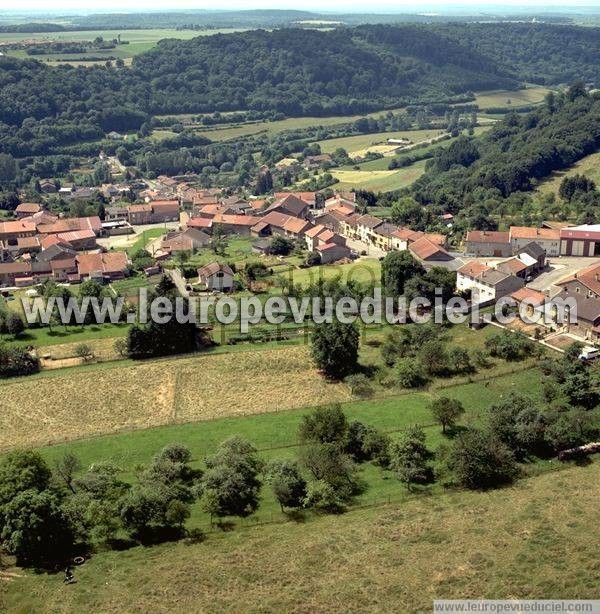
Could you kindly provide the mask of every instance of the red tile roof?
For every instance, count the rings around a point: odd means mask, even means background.
[[[420,238],[409,245],[409,250],[418,258],[422,260],[433,259],[434,255],[441,259],[448,259],[449,255],[445,250],[425,237]]]
[[[4,222],[0,222],[0,235],[5,234],[16,234],[26,232],[35,233],[36,229],[35,224],[27,218],[21,220],[12,221]]]
[[[37,203],[21,203],[16,207],[15,212],[17,213],[21,213],[34,214],[40,211],[43,208]]]
[[[488,270],[491,268],[483,263],[477,261],[473,261],[467,263],[458,269],[458,273],[465,275],[472,278],[476,277],[484,271]]]
[[[511,294],[512,298],[519,302],[526,300],[532,304],[538,305],[542,304],[546,301],[547,297],[543,293],[527,287],[523,287],[516,291]]]
[[[510,233],[502,231],[483,231],[473,230],[467,232],[466,239],[467,242],[478,243],[487,243],[506,244],[510,243]]]
[[[197,228],[210,228],[213,223],[213,219],[200,217],[196,218],[190,218],[186,223],[186,227]]]
[[[557,282],[556,285],[563,285],[570,282],[577,281],[581,283],[594,293],[600,295],[600,264],[595,264]]]
[[[536,239],[553,240],[559,241],[561,231],[558,229],[526,227],[518,227],[514,226],[510,228],[510,236],[512,240],[513,238],[520,239],[525,239],[535,241]]]
[[[97,216],[90,216],[92,217],[72,218],[61,219],[51,224],[40,224],[37,229],[40,234],[57,234],[67,232],[83,230],[93,230],[97,235],[102,229],[102,224],[100,218]]]
[[[128,265],[127,255],[123,252],[110,252],[106,253],[82,254],[77,256],[78,270],[81,275],[88,275],[92,273],[104,273],[108,274],[121,272],[125,271]]]

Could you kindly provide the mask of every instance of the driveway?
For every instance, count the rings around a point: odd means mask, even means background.
[[[593,265],[600,263],[600,258],[564,257],[552,258],[548,259],[548,268],[535,279],[527,285],[528,287],[540,291],[551,290],[557,282],[576,273],[581,270]]]
[[[169,276],[176,286],[178,291],[180,295],[188,299],[190,295],[187,289],[186,290],[187,280],[183,276],[178,268],[174,268],[172,269],[165,269],[164,272]]]
[[[373,258],[377,258],[384,257],[388,253],[372,245],[359,241],[351,239],[347,239],[346,243],[349,248],[359,254],[363,251],[365,251],[367,256]]]

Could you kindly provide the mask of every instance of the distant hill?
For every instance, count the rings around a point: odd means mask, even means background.
[[[177,108],[193,111],[243,109],[274,109],[289,115],[319,115],[362,111],[384,106],[399,106],[407,103],[448,100],[472,90],[494,88],[515,88],[519,80],[483,53],[476,53],[452,39],[423,27],[374,25],[323,32],[311,30],[285,29],[269,32],[261,30],[197,38],[188,41],[164,40],[154,50],[136,57],[133,70],[147,76],[161,86],[155,90],[152,112],[167,113],[175,102]]]
[[[134,58],[132,69],[97,66],[91,69],[66,65],[54,68],[37,62],[0,56],[0,123],[18,127],[27,117],[36,120],[60,118],[62,124],[73,124],[75,141],[82,120],[105,130],[135,130],[152,114],[194,113],[248,109],[280,112],[290,116],[318,116],[361,113],[406,105],[472,100],[471,91],[490,89],[515,89],[526,80],[553,84],[580,78],[600,84],[600,29],[528,24],[367,25],[323,31],[294,28],[257,30],[184,40],[162,40],[157,47]],[[56,127],[44,128],[50,134]]]

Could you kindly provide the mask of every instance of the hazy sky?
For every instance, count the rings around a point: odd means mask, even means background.
[[[452,1],[434,0],[427,2],[420,2],[413,0],[377,0],[357,2],[348,2],[348,0],[304,0],[297,2],[290,0],[224,0],[220,2],[210,2],[194,0],[127,0],[92,0],[85,2],[78,0],[55,0],[51,3],[46,0],[0,0],[0,10],[19,11],[39,10],[44,12],[61,10],[110,11],[120,12],[127,11],[187,9],[254,9],[261,8],[348,12],[367,12],[371,11],[396,13],[397,12],[432,12],[436,6],[450,9],[454,6],[471,7],[475,10],[493,6],[510,10],[510,6],[522,8],[530,6],[534,8],[555,6],[565,8],[564,0],[505,0],[501,1],[469,0]],[[570,8],[577,6],[600,6],[600,0],[576,0]]]

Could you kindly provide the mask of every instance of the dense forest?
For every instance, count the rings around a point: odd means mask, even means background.
[[[447,24],[431,29],[472,49],[475,53],[494,58],[500,66],[509,72],[528,82],[546,84],[568,83],[577,79],[594,82],[600,82],[600,66],[598,62],[600,47],[600,29],[530,23],[519,24]]]
[[[565,95],[549,95],[543,108],[525,115],[511,114],[481,137],[471,139],[461,138],[445,149],[440,149],[428,163],[426,173],[413,185],[412,192],[419,203],[436,206],[443,210],[472,214],[478,221],[471,220],[469,225],[485,228],[490,225],[489,214],[501,212],[510,197],[523,198],[523,194],[535,187],[537,181],[553,172],[570,166],[576,161],[600,148],[600,96],[589,95],[581,83],[572,86]],[[578,212],[582,222],[596,220],[600,194],[588,190]]]
[[[600,29],[528,24],[447,24],[436,26],[405,25],[401,26],[369,25],[323,32],[292,28],[268,32],[259,30],[187,40],[164,40],[154,49],[135,58],[133,68],[100,67],[88,68],[65,66],[52,68],[36,63],[0,57],[0,122],[17,126],[26,118],[42,119],[48,117],[84,120],[108,130],[138,128],[148,114],[242,110],[274,110],[290,115],[320,115],[361,112],[409,103],[461,99],[472,90],[516,87],[521,81],[566,82],[576,77],[599,81]]]

